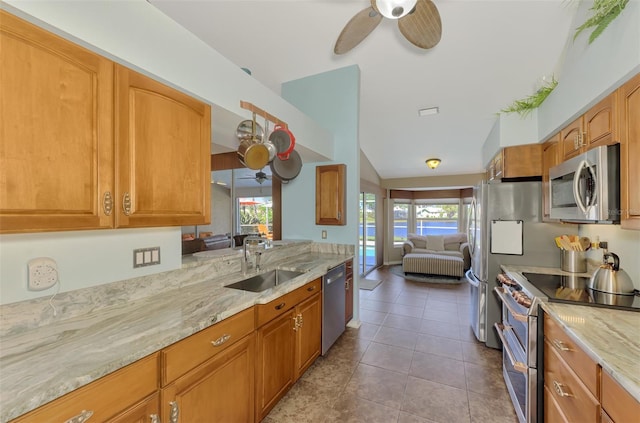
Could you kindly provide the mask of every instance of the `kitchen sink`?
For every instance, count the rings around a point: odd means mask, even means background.
[[[278,269],[272,271],[257,275],[226,286],[227,288],[231,288],[254,292],[261,292],[270,288],[272,288],[282,283],[292,279],[304,273],[304,272],[293,271]]]

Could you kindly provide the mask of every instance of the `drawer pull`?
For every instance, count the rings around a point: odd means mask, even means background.
[[[281,303],[275,306],[276,311],[277,310],[281,310],[286,304],[284,301],[283,303]]]
[[[231,335],[227,334],[224,334],[224,335],[217,339],[213,341],[211,341],[212,345],[216,347],[220,346],[227,342],[230,338],[231,340]]]
[[[307,288],[308,293],[309,292],[313,292],[311,291],[315,290],[315,286],[311,286]]]
[[[82,423],[87,421],[93,415],[93,411],[89,410],[82,410],[81,413],[65,421],[65,423]]]
[[[178,423],[179,413],[179,407],[177,402],[176,401],[172,401],[169,403],[170,407],[170,411],[169,422],[172,423]]]
[[[563,388],[564,385],[554,380],[552,384],[553,384],[554,389],[559,396],[562,397],[568,397],[572,396],[569,392],[565,392]]]
[[[553,339],[552,342],[553,346],[560,351],[570,351],[572,350],[568,347],[561,341],[557,339]]]

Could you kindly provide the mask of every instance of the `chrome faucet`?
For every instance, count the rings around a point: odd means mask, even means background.
[[[244,239],[243,246],[243,255],[241,265],[243,274],[246,274],[251,267],[252,267],[249,259],[250,255],[247,255],[247,245],[249,244],[253,246],[260,246],[260,242],[263,242],[261,249],[264,250],[269,239],[258,236],[249,236]],[[260,272],[260,260],[262,253],[261,251],[255,251],[255,268],[256,272]]]

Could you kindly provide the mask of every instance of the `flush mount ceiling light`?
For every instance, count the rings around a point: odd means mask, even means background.
[[[418,115],[422,117],[423,116],[431,115],[440,113],[439,112],[439,107],[430,107],[432,108],[427,108],[419,109],[418,111]]]
[[[437,158],[430,158],[432,159],[427,159],[425,162],[428,167],[432,169],[436,169],[439,165],[441,162],[441,160]]]
[[[408,14],[415,6],[418,0],[378,0],[374,3],[376,7],[382,16],[391,19],[398,19]]]

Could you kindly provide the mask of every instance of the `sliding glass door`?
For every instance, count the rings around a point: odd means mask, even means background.
[[[359,234],[360,274],[365,274],[377,267],[376,248],[376,198],[375,194],[362,192],[360,193],[359,228],[360,234]]]

